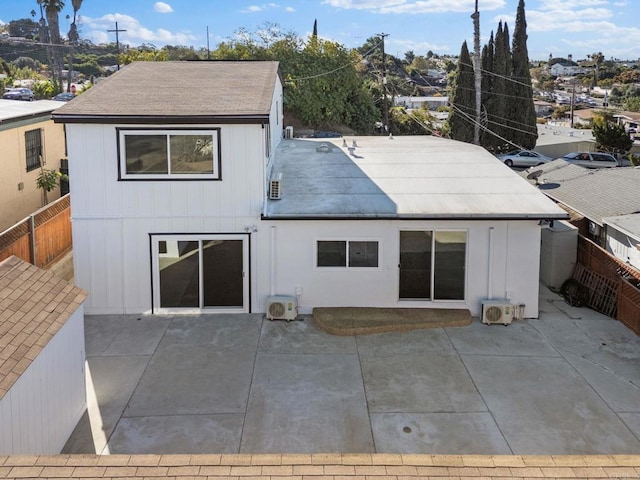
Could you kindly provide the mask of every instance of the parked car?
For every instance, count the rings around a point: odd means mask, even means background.
[[[619,166],[618,160],[612,155],[604,153],[594,152],[573,152],[559,158],[561,158],[569,163],[587,168],[597,169],[598,168],[610,168]]]
[[[3,95],[2,99],[33,101],[35,97],[32,91],[28,88],[24,88],[20,87],[21,88],[11,88],[7,89]]]
[[[528,167],[540,165],[552,161],[552,158],[530,150],[517,150],[504,154],[499,154],[495,156],[502,161],[506,165],[510,167]]]
[[[52,97],[52,100],[66,102],[71,100],[76,96],[72,93],[68,93],[64,92],[56,95],[57,96]]]

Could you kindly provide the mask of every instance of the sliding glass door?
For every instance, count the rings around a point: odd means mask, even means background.
[[[240,312],[248,311],[249,298],[248,251],[248,235],[205,235],[201,236],[179,235],[152,235],[153,285],[153,297],[154,313],[195,311]]]
[[[399,300],[464,300],[465,296],[466,270],[466,259],[467,231],[400,231],[399,270]]]

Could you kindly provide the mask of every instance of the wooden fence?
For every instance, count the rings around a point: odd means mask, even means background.
[[[0,234],[0,261],[14,255],[41,268],[45,268],[72,249],[72,242],[70,212],[70,195],[66,195],[51,203]]]
[[[640,272],[621,261],[580,234],[578,244],[578,263],[600,276],[617,282],[617,295],[615,312],[616,318],[640,336]]]

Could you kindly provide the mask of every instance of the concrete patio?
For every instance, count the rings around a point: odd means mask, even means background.
[[[260,314],[203,316],[87,316],[85,320],[89,409],[66,445],[64,453],[159,454],[205,454],[336,453],[538,455],[640,454],[640,338],[620,323],[591,310],[570,308],[560,297],[541,286],[540,319],[515,322],[507,327],[482,325],[476,318],[471,326],[351,337],[330,336],[314,327],[308,316],[297,322],[268,322]]]

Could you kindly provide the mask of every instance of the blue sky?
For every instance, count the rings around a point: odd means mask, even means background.
[[[119,28],[128,30],[120,34],[120,41],[132,45],[151,43],[157,46],[168,44],[179,45],[206,46],[206,30],[208,26],[211,49],[220,41],[229,40],[240,27],[253,32],[266,22],[277,23],[283,30],[292,30],[304,38],[311,33],[315,18],[318,22],[319,37],[340,42],[348,47],[360,46],[371,35],[387,32],[386,52],[402,57],[409,49],[419,56],[429,52],[458,55],[462,41],[467,40],[472,45],[473,26],[470,17],[476,0],[283,0],[268,2],[237,0],[166,0],[162,2],[151,0],[85,0],[80,10],[81,35],[97,43],[115,41],[115,35],[106,31],[114,28],[117,20]],[[574,59],[585,58],[588,54],[600,51],[608,58],[640,59],[640,43],[639,0],[525,0],[529,36],[528,45],[530,59],[546,60],[550,54],[563,57],[572,54]],[[500,19],[506,21],[513,32],[517,0],[479,0],[483,44]],[[36,0],[0,0],[0,22],[27,17],[32,9],[38,10]],[[71,0],[67,0],[61,19],[61,31],[68,31],[69,21],[64,18],[71,11]]]

